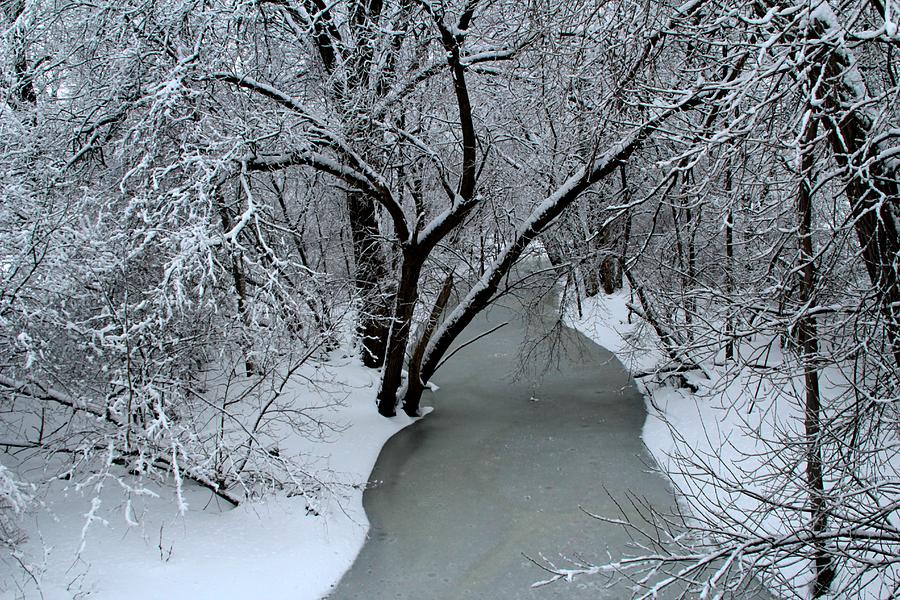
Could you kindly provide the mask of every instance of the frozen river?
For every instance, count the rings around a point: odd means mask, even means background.
[[[643,400],[616,357],[568,327],[529,348],[523,340],[541,340],[552,321],[552,306],[544,303],[542,315],[525,327],[522,310],[497,307],[473,323],[461,342],[508,320],[510,324],[456,354],[434,377],[441,389],[423,399],[437,409],[420,422],[396,434],[383,449],[371,477],[378,484],[364,494],[364,505],[371,521],[370,537],[357,560],[330,597],[335,600],[368,599],[452,600],[571,599],[624,599],[630,595],[627,586],[610,587],[604,576],[584,577],[532,590],[531,584],[548,576],[523,556],[545,557],[563,568],[571,566],[566,557],[602,563],[626,553],[629,539],[621,528],[589,518],[579,507],[597,514],[616,516],[618,511],[609,496],[626,503],[629,496],[640,497],[664,511],[675,501],[665,481],[648,467],[652,462],[639,437],[645,414]],[[532,350],[523,374],[523,351]]]

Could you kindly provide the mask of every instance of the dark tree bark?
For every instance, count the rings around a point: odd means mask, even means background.
[[[422,234],[410,235],[402,244],[403,249],[400,279],[386,351],[387,356],[378,395],[379,413],[386,416],[394,415],[402,377],[413,314],[418,295],[418,280],[425,261],[437,243],[457,228],[477,205],[475,194],[478,175],[477,168],[477,140],[470,97],[466,80],[466,69],[462,61],[462,47],[479,0],[472,0],[466,6],[456,27],[451,29],[443,21],[443,15],[431,13],[447,54],[447,65],[452,75],[462,140],[462,154],[461,171],[451,210],[436,219],[435,225]],[[413,386],[414,401],[407,387],[407,397],[403,398],[404,410],[411,415],[418,415],[421,388]]]
[[[622,273],[619,267],[619,262],[616,256],[607,256],[602,259],[599,269],[600,279],[605,294],[612,294],[622,288]]]
[[[348,192],[347,197],[348,214],[353,241],[356,288],[361,297],[360,312],[357,329],[363,348],[362,360],[367,367],[378,368],[384,364],[389,351],[387,347],[391,326],[391,311],[394,291],[390,287],[388,279],[390,262],[382,243],[377,217],[377,200],[366,193]],[[371,79],[370,74],[374,52],[372,37],[375,35],[383,7],[381,0],[367,0],[350,3],[352,26],[350,32],[354,40],[355,51],[348,54],[349,70],[352,78],[345,83],[347,89],[342,91],[349,97],[353,97],[352,91],[368,90]],[[331,45],[319,51],[324,63],[327,52],[341,39],[329,15],[327,37]],[[365,140],[372,139],[372,132],[361,129],[352,133],[350,137]],[[326,10],[326,4],[320,0],[314,0],[319,10]],[[352,122],[357,118],[354,114],[347,114],[348,119]],[[355,110],[351,103],[347,110]],[[331,72],[336,67],[332,62]]]
[[[32,69],[29,64],[26,43],[20,32],[14,31],[12,35],[13,69],[13,105],[18,107],[34,105],[37,101],[37,95],[34,85]],[[13,24],[21,16],[25,8],[25,0],[11,0],[6,6],[8,22]]]
[[[593,293],[587,293],[588,297],[597,294],[601,286],[605,294],[612,294],[621,289],[623,285],[623,274],[621,266],[621,257],[622,251],[617,249],[620,245],[620,234],[630,235],[630,231],[626,232],[622,231],[623,226],[618,217],[613,220],[604,224],[595,238],[595,252],[599,253],[600,259],[598,269],[591,274],[592,278],[590,282]],[[630,222],[626,221],[623,227],[630,227]]]
[[[418,297],[418,285],[424,259],[416,247],[404,247],[400,279],[396,295],[392,321],[388,339],[384,369],[380,387],[377,398],[379,413],[386,417],[394,416],[397,402],[397,393],[402,382],[402,371],[405,364],[406,353],[414,311]]]
[[[409,360],[407,387],[403,398],[420,398],[425,386],[421,376],[422,363],[427,346],[438,324],[441,315],[447,306],[454,286],[454,278],[452,272],[446,277],[428,319],[422,328],[421,334],[416,342]],[[404,403],[404,411],[412,416],[415,412],[415,408]]]
[[[549,227],[560,214],[586,190],[613,172],[621,162],[627,160],[642,143],[646,136],[670,116],[694,106],[702,97],[693,93],[679,103],[649,119],[597,158],[594,163],[569,179],[553,194],[542,202],[519,229],[515,237],[504,249],[466,296],[448,317],[429,344],[422,367],[422,381],[427,381],[432,377],[451,344],[479,313],[489,305],[501,282],[533,240]],[[411,396],[404,399],[404,404],[417,411],[420,398]]]
[[[623,279],[626,273],[628,256],[632,225],[632,212],[630,208],[626,208],[625,222],[620,254],[619,257],[619,269]],[[620,181],[622,196],[622,203],[627,206],[630,200],[631,194],[630,190],[627,184],[627,179],[624,162],[619,165]],[[627,322],[631,324],[633,314],[630,307],[633,302],[634,291],[630,289],[631,299],[629,306],[627,316]]]
[[[249,307],[247,299],[246,280],[241,262],[241,257],[230,246],[227,251],[231,260],[231,270],[237,305],[238,312],[245,330],[250,327],[250,318]],[[219,193],[217,200],[220,217],[224,234],[231,231],[234,225],[231,213],[224,200]],[[257,371],[251,356],[251,351],[250,347],[244,347],[245,374],[250,377]],[[240,185],[238,185],[238,198],[240,195]]]
[[[821,432],[821,401],[818,369],[815,363],[819,352],[816,320],[814,316],[803,313],[798,322],[797,337],[804,371],[805,391],[804,423],[806,440],[806,484],[808,488],[812,531],[817,534],[825,533],[827,526],[827,507],[825,501]],[[816,280],[816,269],[812,238],[812,193],[813,145],[818,129],[818,120],[811,116],[804,132],[800,160],[801,180],[798,192],[797,208],[798,218],[798,237],[802,277],[798,299],[801,311],[807,311],[814,299]],[[819,598],[827,594],[835,575],[831,557],[823,542],[815,541],[813,549],[814,574],[813,589],[813,598]]]
[[[374,201],[365,193],[354,191],[347,193],[347,203],[354,258],[354,283],[361,300],[357,328],[357,332],[362,344],[362,360],[365,365],[372,368],[378,368],[384,365],[388,335],[390,328],[392,290],[387,288],[388,279],[387,260],[383,250]]]
[[[828,138],[836,161],[843,171],[853,224],[867,273],[879,302],[886,335],[896,364],[900,369],[900,278],[898,274],[900,250],[900,224],[898,216],[900,192],[897,169],[887,166],[878,156],[880,149],[873,141],[877,133],[875,124],[866,111],[870,103],[859,96],[866,91],[860,88],[855,66],[851,61],[850,52],[843,44],[844,37],[827,15],[814,16],[805,38],[807,56],[816,79],[815,83],[817,112],[828,131]]]
[[[729,197],[727,201],[729,205],[726,213],[725,224],[725,290],[728,297],[732,299],[734,292],[734,241],[733,237],[734,227],[734,210],[731,204],[732,178],[731,166],[729,163],[725,173],[725,190]],[[726,316],[725,331],[726,335],[725,356],[726,361],[732,361],[734,357],[734,320],[731,314]]]
[[[898,277],[898,258],[900,254],[900,230],[897,217],[897,206],[900,196],[895,173],[886,173],[883,165],[871,155],[877,151],[866,144],[866,140],[871,134],[855,114],[851,113],[828,120],[831,131],[830,138],[837,162],[845,169],[848,176],[846,190],[863,259],[867,273],[880,304],[888,340],[891,345],[896,365],[900,369],[900,281]],[[862,164],[868,164],[869,176],[864,179],[860,176]]]
[[[290,0],[268,0],[273,4],[281,7],[293,22],[314,33],[313,40],[324,70],[331,81],[331,91],[336,102],[344,107],[347,122],[356,124],[349,137],[355,141],[370,139],[371,134],[359,125],[359,108],[353,100],[369,89],[374,51],[373,36],[378,35],[378,27],[383,7],[382,0],[362,0],[351,3],[351,44],[346,43],[336,23],[330,5],[322,0],[305,0],[304,6],[309,15],[315,15],[309,23]],[[354,263],[354,284],[361,303],[356,330],[362,345],[362,361],[367,367],[378,368],[384,364],[389,333],[394,291],[389,284],[389,261],[379,228],[377,214],[378,199],[365,191],[354,190],[347,193],[346,199],[348,219],[352,242]],[[382,81],[391,74],[392,67],[389,63],[380,75],[377,88],[383,94],[386,89]],[[347,72],[342,74],[337,71],[346,67]]]

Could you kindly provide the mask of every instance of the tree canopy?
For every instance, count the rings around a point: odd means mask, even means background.
[[[795,552],[811,552],[816,596],[828,591],[836,559],[894,569],[869,557],[900,542],[896,521],[896,472],[881,445],[896,444],[900,325],[897,129],[897,5],[879,0],[782,2],[585,0],[264,0],[142,1],[13,0],[3,4],[0,55],[0,233],[0,445],[60,457],[59,475],[87,478],[110,472],[193,480],[234,504],[268,486],[308,486],[299,469],[269,450],[281,389],[290,373],[341,345],[342,325],[351,323],[360,359],[381,371],[378,412],[418,414],[422,391],[471,319],[515,284],[514,265],[537,243],[582,296],[627,285],[634,295],[633,313],[651,329],[675,371],[700,369],[706,360],[766,370],[765,350],[779,344],[791,359],[765,376],[803,378],[804,429],[795,450],[802,535]],[[819,374],[834,366],[853,383],[837,401],[822,402]],[[14,507],[24,502],[16,474],[0,469],[0,499]],[[210,369],[241,381],[224,398],[206,393]],[[874,540],[859,552],[846,548],[861,537]],[[305,428],[303,415],[291,415],[290,427]]]

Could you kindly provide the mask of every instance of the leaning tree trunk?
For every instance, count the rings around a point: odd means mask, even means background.
[[[418,298],[418,283],[423,265],[423,257],[415,246],[406,246],[403,252],[400,279],[396,295],[392,321],[386,347],[386,354],[380,388],[377,396],[378,412],[384,416],[394,416],[396,410],[398,391],[402,382],[402,373],[406,357],[406,353],[415,306]],[[418,404],[410,409],[405,408],[412,417],[418,413]]]
[[[454,285],[454,279],[452,271],[446,278],[432,308],[429,318],[424,324],[413,348],[409,361],[406,390],[403,394],[404,400],[404,411],[408,414],[417,414],[417,408],[407,404],[409,398],[420,398],[425,386],[421,376],[422,363],[427,346],[438,325],[439,320],[449,301]]]
[[[669,116],[691,106],[698,101],[699,96],[691,96],[682,103],[663,112],[641,125],[597,159],[590,169],[584,169],[569,179],[552,194],[538,205],[518,230],[513,240],[508,244],[442,324],[429,343],[422,363],[421,378],[424,383],[432,377],[452,343],[479,312],[488,306],[503,279],[533,240],[546,230],[563,211],[587,189],[611,173],[639,147],[646,135]],[[408,411],[417,412],[420,398],[411,395],[403,399]]]

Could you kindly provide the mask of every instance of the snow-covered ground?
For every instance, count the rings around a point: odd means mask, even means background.
[[[234,508],[219,505],[209,492],[199,487],[185,487],[186,513],[181,515],[172,489],[140,484],[160,496],[126,494],[115,478],[78,490],[62,481],[45,495],[45,504],[28,516],[24,560],[42,567],[39,586],[13,564],[0,564],[0,599],[21,598],[115,600],[242,599],[253,598],[311,600],[322,597],[351,565],[365,539],[369,524],[362,506],[362,493],[382,445],[396,432],[414,421],[404,415],[385,420],[374,409],[377,373],[346,357],[318,366],[314,387],[311,378],[295,377],[287,391],[296,407],[330,405],[312,412],[335,427],[327,436],[285,440],[281,447],[308,458],[307,466],[329,489],[316,498],[316,514],[307,514],[308,498],[278,494]]]
[[[728,371],[721,361],[703,363],[704,375],[685,373],[684,380],[690,386],[657,383],[651,372],[665,360],[656,347],[654,333],[635,316],[629,324],[627,303],[632,302],[628,288],[610,296],[601,295],[582,301],[580,316],[573,305],[566,308],[566,323],[613,352],[635,376],[646,401],[648,414],[641,437],[663,472],[667,474],[683,505],[701,524],[711,525],[710,530],[721,528],[750,535],[761,533],[777,535],[796,527],[797,512],[774,510],[756,500],[755,495],[787,503],[798,490],[785,485],[784,473],[795,473],[797,481],[802,481],[803,460],[784,448],[793,440],[802,439],[804,428],[801,401],[805,389],[802,375],[773,380],[748,370]],[[808,597],[809,564],[790,558],[778,564],[779,575],[787,587],[772,589],[798,597]],[[819,382],[825,407],[853,385],[836,368],[823,369]],[[744,348],[748,352],[757,351],[752,362],[778,366],[785,360],[777,344],[765,344],[763,349]],[[895,597],[876,576],[864,586],[864,597],[875,599]],[[832,587],[836,598],[844,598],[839,590],[856,574],[842,567]],[[896,451],[883,458],[898,472]]]
[[[299,373],[286,390],[296,406],[321,406],[309,414],[334,425],[327,435],[285,439],[279,450],[307,457],[307,469],[328,485],[314,502],[316,514],[308,513],[309,499],[278,494],[234,508],[219,505],[206,489],[186,487],[187,512],[181,515],[172,489],[141,484],[159,496],[123,492],[120,480],[109,478],[80,489],[61,481],[41,496],[44,503],[26,519],[28,539],[22,560],[40,567],[39,587],[20,567],[0,562],[0,600],[41,597],[52,600],[131,598],[135,599],[260,598],[310,600],[322,597],[350,566],[365,540],[368,524],[362,505],[362,492],[381,447],[394,433],[413,422],[403,415],[386,420],[373,409],[378,375],[351,358],[336,358],[308,373]],[[727,373],[715,364],[707,364],[707,378],[686,375],[698,392],[670,385],[644,384],[653,378],[637,378],[647,400],[648,416],[642,431],[643,442],[700,519],[717,503],[727,505],[738,523],[756,509],[747,494],[725,494],[721,481],[732,481],[738,489],[749,473],[786,468],[790,456],[776,464],[767,444],[799,432],[802,421],[797,399],[802,381],[767,382],[744,373]],[[640,330],[641,325],[628,322],[628,290],[584,300],[580,317],[569,307],[567,323],[616,354],[633,374],[649,373],[662,361],[650,332]],[[777,532],[785,527],[775,513],[744,521],[743,526]],[[782,576],[796,581],[795,590],[804,589],[804,565],[795,561],[782,569]],[[846,384],[836,372],[825,372],[822,379],[825,396],[834,395]]]
[[[770,389],[760,389],[756,400],[766,405],[750,407],[742,393],[739,377],[723,390],[717,388],[725,378],[725,374],[716,374],[714,366],[708,365],[707,372],[723,376],[716,382],[686,373],[686,379],[698,389],[696,393],[683,386],[648,384],[652,377],[642,378],[664,363],[664,358],[655,345],[655,334],[635,315],[629,324],[627,306],[632,300],[627,287],[612,295],[599,295],[582,301],[582,313],[579,317],[572,308],[566,312],[567,324],[579,330],[594,341],[615,353],[629,371],[638,376],[636,380],[647,404],[647,417],[642,432],[643,441],[661,469],[669,478],[682,503],[687,505],[690,513],[702,519],[708,519],[718,503],[728,506],[739,516],[742,510],[751,515],[754,507],[746,496],[723,489],[721,481],[742,481],[740,473],[758,471],[765,459],[759,448],[760,440],[774,434],[776,424],[770,421],[777,406]],[[779,415],[790,422],[797,414]],[[799,567],[795,566],[787,576],[795,575]],[[778,523],[770,522],[762,525],[778,527]]]

